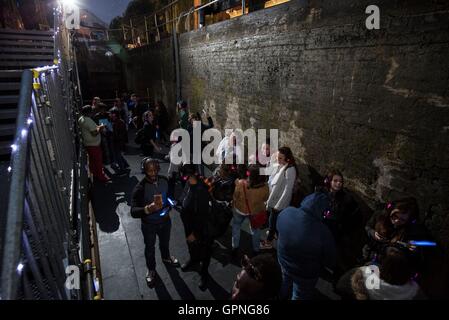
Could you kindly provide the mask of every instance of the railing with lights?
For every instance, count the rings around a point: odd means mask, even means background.
[[[70,56],[70,43],[63,47],[64,38],[63,31],[55,27],[55,65],[42,67],[24,71],[22,76],[15,139],[11,147],[11,163],[8,169],[11,183],[4,239],[3,255],[0,259],[1,275],[0,300],[23,299],[93,299],[99,297],[93,274],[95,266],[90,262],[93,248],[87,193],[88,187],[86,154],[80,146],[77,123],[79,100],[74,82],[76,69]]]

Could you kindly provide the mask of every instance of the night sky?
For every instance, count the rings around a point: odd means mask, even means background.
[[[115,17],[123,14],[128,4],[132,0],[76,0],[81,8],[85,8],[87,9],[96,15],[109,25],[110,21]]]

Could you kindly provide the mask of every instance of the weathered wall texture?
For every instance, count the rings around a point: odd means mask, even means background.
[[[151,101],[161,100],[165,103],[174,120],[176,101],[176,84],[173,45],[172,39],[166,39],[158,43],[147,46],[131,51],[127,58],[126,70],[127,86],[130,93],[134,92],[145,98],[149,97]]]
[[[302,1],[294,0],[286,4],[256,12],[243,17],[209,26],[198,31],[182,34],[180,40],[182,95],[194,109],[207,108],[220,128],[279,128],[281,132],[281,144],[289,145],[300,162],[322,174],[331,166],[343,170],[348,186],[372,204],[386,200],[395,195],[415,195],[419,200],[422,212],[428,212],[427,224],[439,239],[447,243],[449,236],[443,232],[448,229],[449,188],[449,3],[445,1],[375,1],[381,11],[381,29],[369,31],[365,26],[365,9],[373,1]],[[172,106],[175,98],[175,82],[172,47],[171,42],[164,42],[157,46],[132,53],[132,78],[137,89],[148,85]]]

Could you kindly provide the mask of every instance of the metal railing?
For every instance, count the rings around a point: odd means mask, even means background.
[[[204,14],[204,10],[213,5],[218,5],[222,0],[209,0],[208,2],[197,5],[194,5],[192,0],[183,1],[181,0],[176,0],[148,15],[136,15],[127,18],[130,20],[122,21],[121,29],[110,29],[106,31],[107,40],[111,40],[111,38],[119,39],[129,45],[139,45],[148,44],[152,42],[157,42],[162,38],[171,36],[173,32],[173,28],[178,32],[189,31],[198,28],[202,18],[198,18],[191,21],[190,17],[195,14]],[[227,2],[230,10],[233,6],[240,7],[242,16],[248,12],[247,2],[243,0],[228,1]],[[181,29],[181,19],[184,19],[184,25]]]
[[[92,237],[92,229],[88,201],[87,157],[80,145],[77,123],[78,109],[82,103],[77,95],[75,69],[71,58],[70,41],[64,49],[62,45],[63,36],[55,33],[55,41],[56,65],[24,71],[22,77],[15,139],[12,148],[10,172],[11,184],[5,230],[3,254],[1,258],[1,283],[0,300],[19,299],[97,299],[99,290],[95,287],[95,267],[91,261],[93,244]],[[73,275],[73,282],[68,282],[67,270],[74,271],[73,267],[79,271]],[[69,58],[62,53],[68,48]],[[65,36],[70,40],[70,35],[66,31]]]

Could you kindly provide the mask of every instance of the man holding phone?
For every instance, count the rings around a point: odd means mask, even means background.
[[[145,255],[147,267],[147,272],[146,279],[148,286],[153,287],[155,282],[156,272],[155,248],[156,234],[159,239],[159,246],[163,262],[168,265],[176,267],[179,266],[178,260],[170,255],[169,245],[171,226],[171,220],[167,210],[168,202],[167,197],[168,187],[168,183],[167,179],[158,175],[160,169],[159,162],[155,159],[146,158],[144,162],[145,177],[138,183],[133,191],[131,209],[131,214],[133,218],[140,218],[142,223],[141,228],[144,239],[145,247]]]

